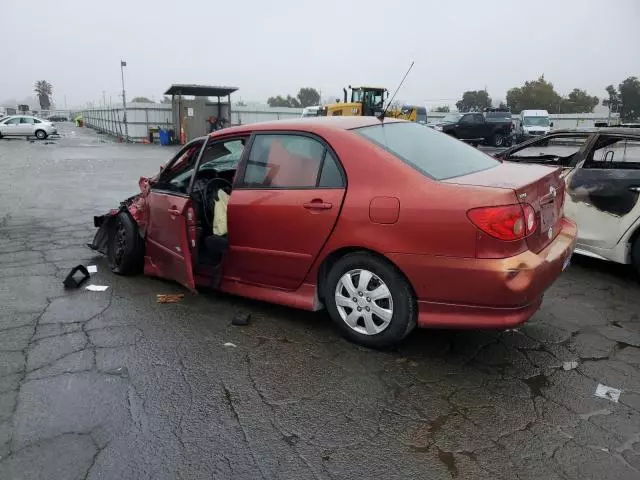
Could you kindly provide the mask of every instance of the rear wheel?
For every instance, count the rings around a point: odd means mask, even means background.
[[[38,130],[35,132],[35,136],[39,139],[42,140],[46,139],[48,135],[47,134],[44,130]]]
[[[500,147],[504,146],[505,142],[505,136],[499,133],[495,133],[492,137],[492,138],[491,142],[494,147]]]
[[[325,300],[329,313],[343,335],[349,339],[364,346],[375,348],[387,348],[399,343],[416,325],[417,311],[416,302],[408,283],[402,275],[389,263],[369,253],[361,252],[347,255],[338,260],[331,269],[325,283]]]
[[[137,226],[130,216],[126,212],[121,212],[116,217],[110,235],[107,254],[109,265],[113,272],[124,275],[132,275],[138,273],[142,270],[143,260],[143,244],[138,232]]]

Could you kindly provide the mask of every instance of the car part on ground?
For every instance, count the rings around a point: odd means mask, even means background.
[[[567,264],[575,243],[575,225],[563,217],[564,184],[559,169],[503,163],[443,134],[412,122],[366,117],[337,117],[306,121],[285,121],[234,127],[195,140],[182,148],[154,177],[139,180],[141,193],[126,200],[118,208],[93,219],[98,230],[91,247],[108,255],[112,270],[120,274],[136,273],[144,262],[144,274],[173,280],[194,291],[199,286],[312,311],[326,307],[345,337],[365,345],[382,349],[400,342],[414,327],[509,328],[526,321],[538,310],[543,294]],[[226,235],[215,235],[212,199],[220,196],[205,193],[230,186]]]

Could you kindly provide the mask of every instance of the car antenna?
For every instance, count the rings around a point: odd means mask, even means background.
[[[414,64],[413,60],[409,68],[402,79],[396,90],[391,98],[388,102],[387,105],[382,113],[377,117],[380,121],[384,122],[385,115],[390,106],[392,102],[405,80],[412,68]]]

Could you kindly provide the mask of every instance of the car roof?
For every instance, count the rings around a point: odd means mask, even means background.
[[[317,132],[329,130],[349,130],[362,127],[378,125],[382,123],[377,117],[369,116],[333,116],[329,117],[314,117],[298,118],[290,120],[276,120],[231,127],[215,132],[209,135],[214,135],[219,132],[224,134],[244,133],[254,131],[283,130]],[[385,118],[383,123],[409,123],[404,120],[400,120],[391,118]]]

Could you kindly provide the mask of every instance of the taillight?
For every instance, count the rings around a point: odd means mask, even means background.
[[[468,211],[467,215],[474,225],[487,234],[495,238],[505,241],[513,241],[525,238],[526,236],[534,231],[536,227],[535,211],[529,204],[515,204],[502,206],[476,208]]]

